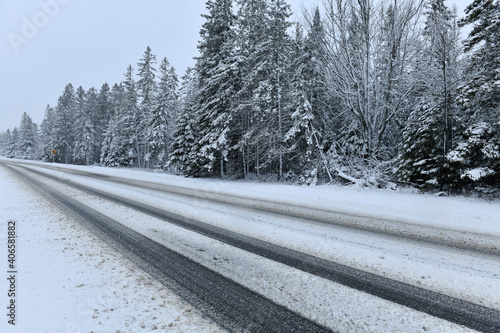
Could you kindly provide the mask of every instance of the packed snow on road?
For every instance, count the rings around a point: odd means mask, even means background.
[[[199,193],[222,194],[230,198],[256,199],[277,204],[293,205],[312,210],[326,211],[355,220],[357,216],[370,222],[391,221],[390,226],[403,224],[401,232],[424,229],[453,235],[470,234],[470,244],[474,244],[474,238],[500,239],[500,202],[458,197],[440,197],[413,193],[409,190],[396,191],[353,187],[322,186],[311,187],[276,184],[184,178],[165,174],[125,169],[57,165],[60,170],[43,170],[46,174],[61,175],[64,169],[90,172],[95,174],[183,188],[198,194],[198,198],[183,197],[124,184],[110,183],[71,173],[63,173],[66,180],[128,198],[210,224],[295,250],[488,307],[500,311],[500,266],[497,259],[484,254],[466,253],[437,244],[423,247],[418,243],[320,223],[223,204],[206,203]],[[70,216],[58,210],[3,168],[0,167],[2,243],[7,244],[8,221],[17,221],[18,290],[15,328],[3,319],[2,332],[24,332],[36,330],[42,332],[134,332],[154,330],[180,332],[218,332],[223,330],[84,228]],[[68,195],[183,255],[271,299],[302,315],[336,331],[411,332],[468,332],[466,328],[349,288],[258,256],[110,202],[106,202],[74,189],[64,189]],[[4,280],[0,290],[8,290],[8,281]],[[33,169],[44,164],[33,162],[28,166]],[[63,184],[51,184],[57,189],[63,190]]]

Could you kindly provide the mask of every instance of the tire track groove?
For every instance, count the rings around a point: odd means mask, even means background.
[[[159,208],[141,203],[122,197],[68,181],[36,170],[20,167],[26,170],[44,177],[58,181],[62,184],[101,198],[123,205],[141,212],[236,247],[269,259],[367,293],[388,300],[451,322],[484,332],[495,332],[500,329],[500,311],[475,304],[377,275],[339,264],[276,245],[243,235],[159,209]]]
[[[324,216],[317,216],[314,209],[278,202],[258,200],[254,198],[247,198],[232,194],[230,196],[210,191],[203,191],[195,192],[191,189],[173,185],[169,185],[126,179],[120,177],[104,175],[97,173],[68,169],[45,165],[40,167],[73,174],[94,179],[101,179],[107,181],[145,189],[149,189],[183,196],[194,197],[201,200],[243,207],[248,209],[298,218],[345,228],[358,230],[370,233],[388,236],[403,240],[408,240],[423,244],[430,244],[435,246],[451,248],[469,252],[474,252],[496,257],[500,257],[500,249],[497,239],[491,236],[440,228],[436,229],[426,226],[418,226],[418,230],[413,230],[400,221],[382,221],[388,223],[387,228],[383,229],[373,223],[373,219],[368,217],[349,214],[344,212],[340,213],[329,211],[319,210],[325,213],[335,214],[335,219]],[[471,243],[471,239],[481,237],[482,243]],[[456,239],[449,239],[452,234]]]
[[[100,213],[55,189],[49,187],[23,172],[11,167],[6,167],[13,173],[40,194],[49,199],[52,203],[76,216],[83,225],[95,233],[169,287],[175,290],[179,295],[227,330],[234,332],[278,332],[282,333],[295,332],[299,333],[304,332],[332,332],[332,331],[289,310],[283,306],[275,303],[245,287],[199,264],[124,226],[118,222]]]

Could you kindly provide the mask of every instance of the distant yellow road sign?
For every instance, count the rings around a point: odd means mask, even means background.
[[[54,149],[51,151],[52,155],[55,155],[56,154],[56,150]]]

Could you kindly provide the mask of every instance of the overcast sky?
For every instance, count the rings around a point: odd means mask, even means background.
[[[67,82],[72,83],[76,88],[81,85],[86,89],[93,87],[99,89],[105,81],[111,85],[121,81],[128,65],[132,64],[135,70],[147,46],[150,46],[158,62],[166,56],[181,77],[187,67],[195,65],[192,58],[196,56],[200,28],[204,21],[201,14],[206,12],[204,0],[21,0],[0,0],[0,131],[18,126],[23,112],[27,112],[37,124],[41,124],[47,103],[54,107]],[[321,1],[315,0],[287,0],[298,18],[303,4],[309,8]],[[463,9],[471,0],[457,0],[459,16],[463,16]]]

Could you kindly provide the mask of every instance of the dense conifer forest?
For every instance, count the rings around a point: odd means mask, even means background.
[[[46,107],[43,123],[35,124],[27,113],[23,113],[19,127],[0,134],[0,153],[6,157],[76,164],[157,169],[193,177],[268,180],[302,184],[353,183],[385,187],[403,183],[425,190],[496,195],[500,186],[500,1],[475,0],[466,9],[463,20],[444,0],[417,1],[325,0],[322,7],[311,9],[300,22],[293,22],[290,7],[285,0],[207,0],[205,22],[201,28],[196,65],[179,77],[166,58],[159,60],[148,46],[142,58],[126,69],[122,82],[86,89],[68,83],[55,105]],[[462,41],[460,30],[463,25],[471,26],[471,32]]]

